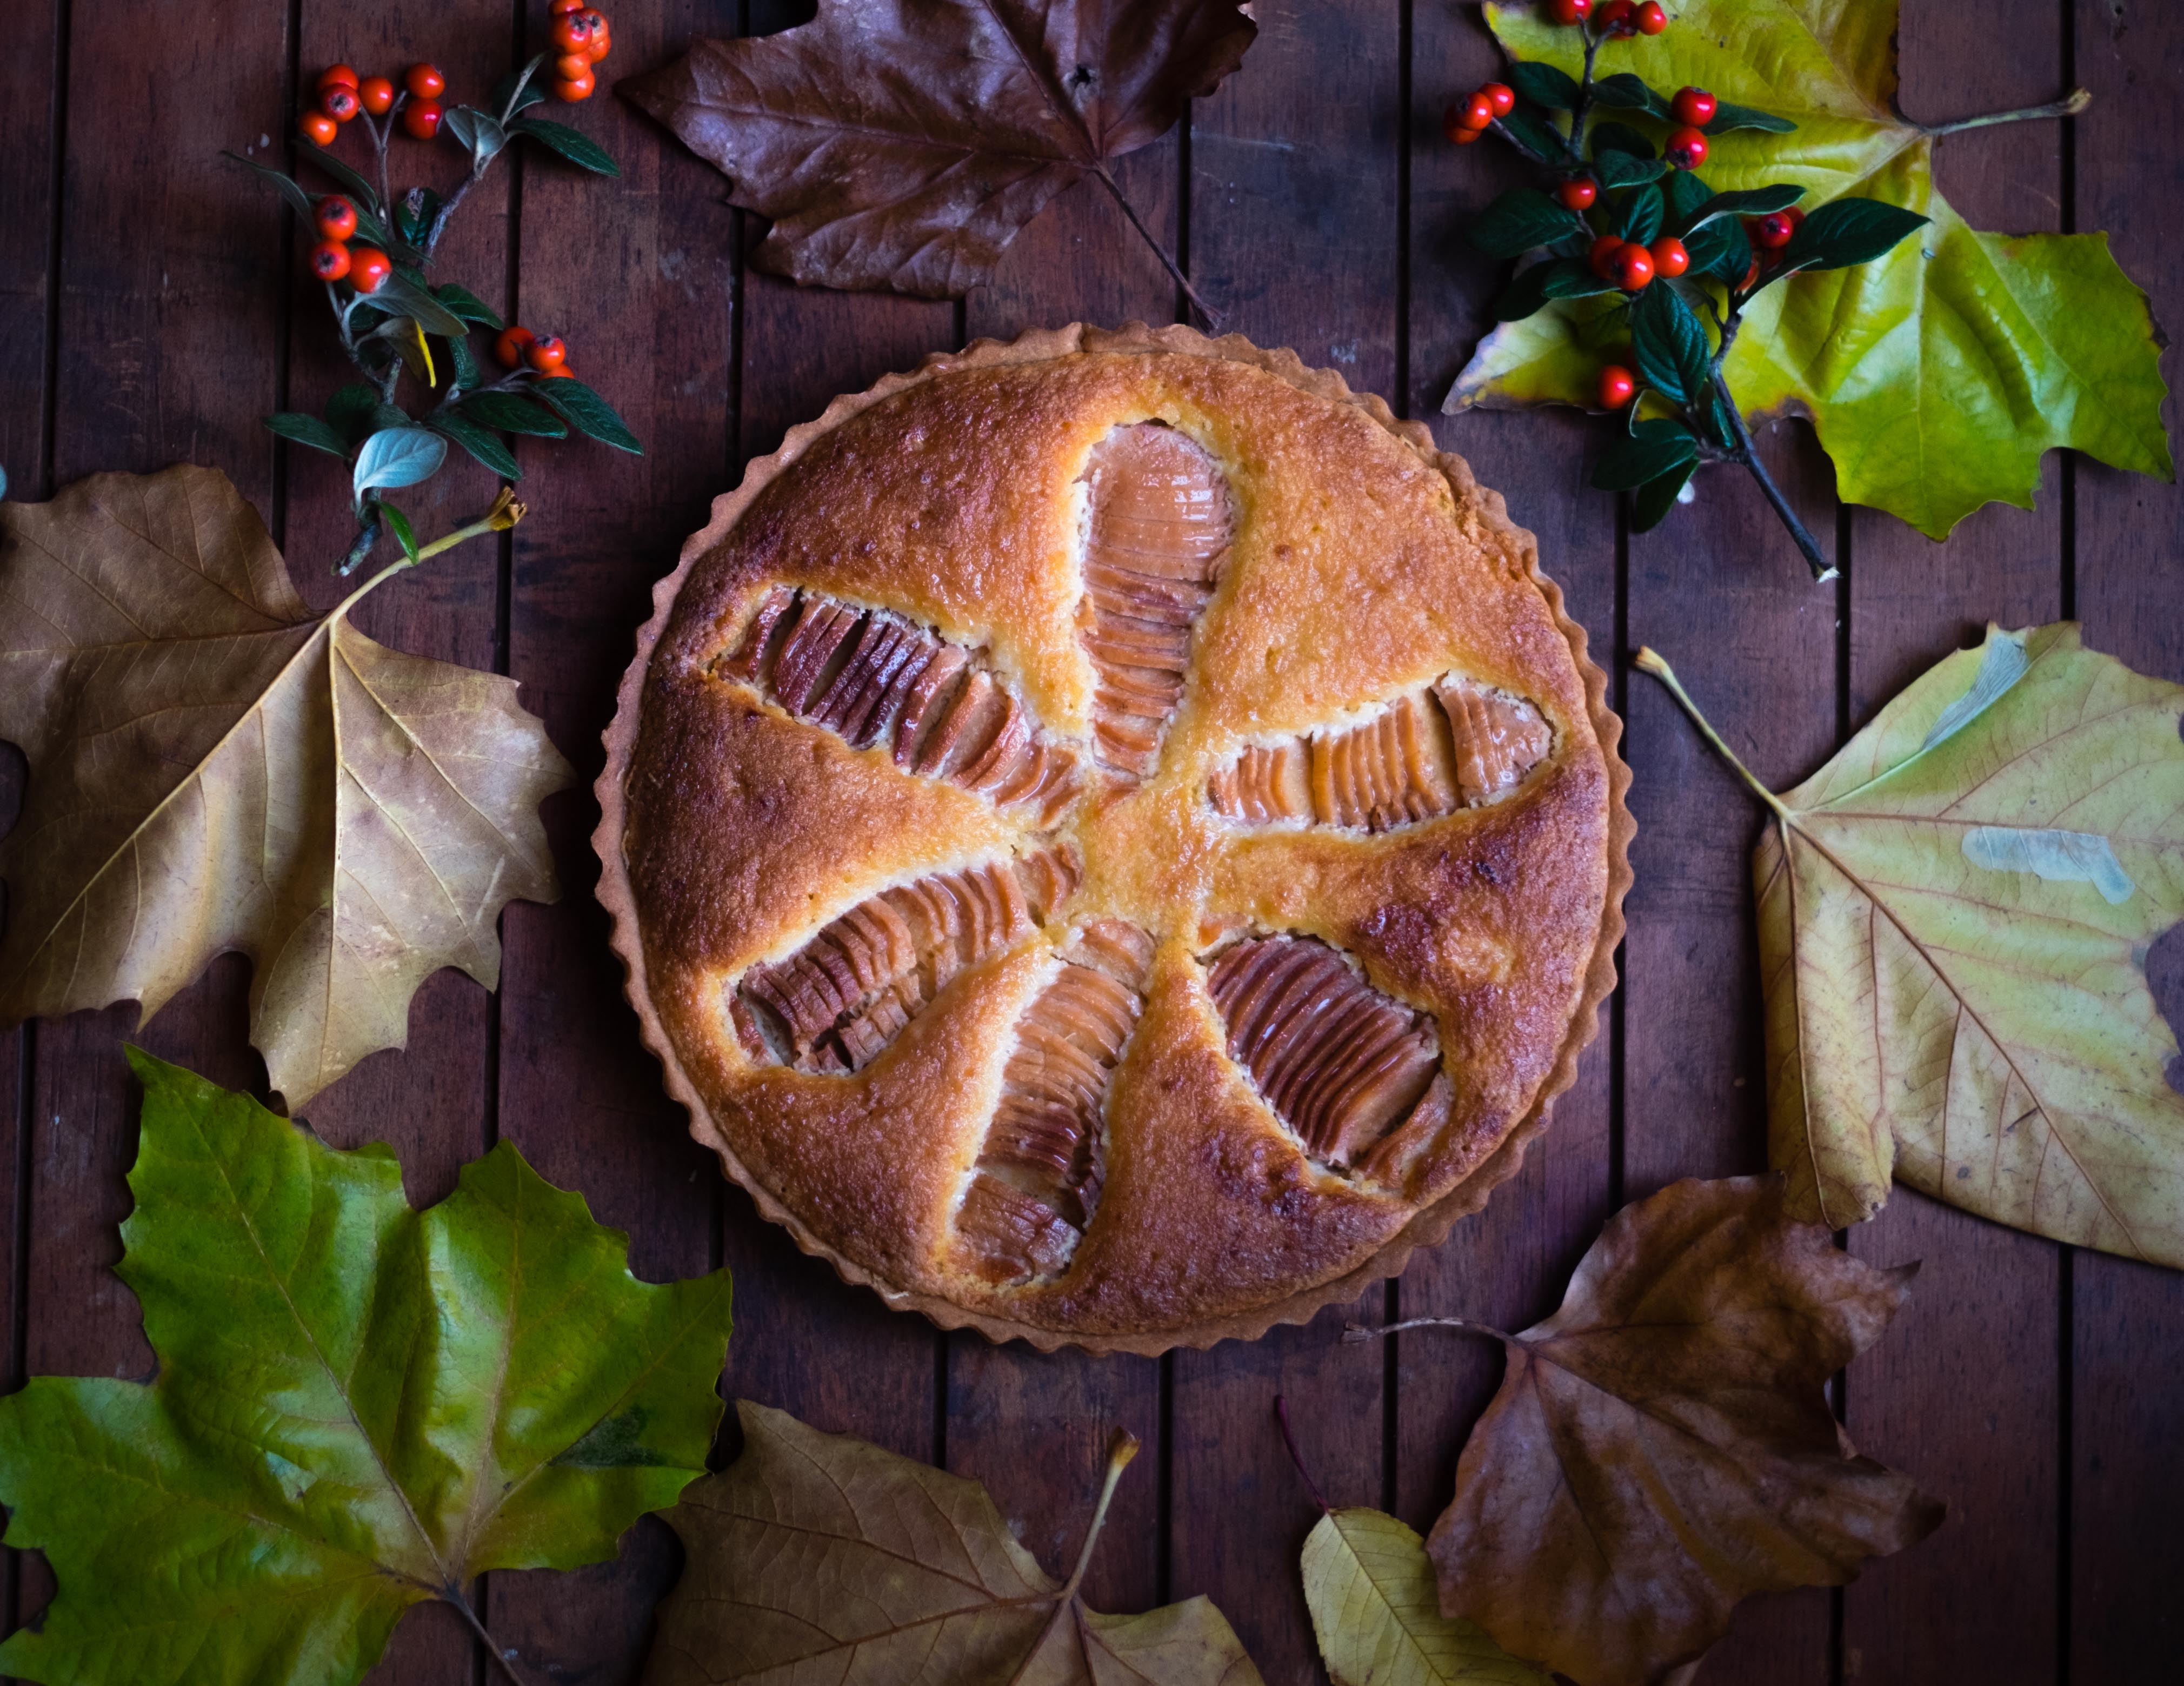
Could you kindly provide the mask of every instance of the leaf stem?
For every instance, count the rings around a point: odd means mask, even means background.
[[[1786,825],[1791,815],[1785,804],[1760,781],[1743,764],[1712,726],[1681,685],[1669,662],[1649,646],[1642,646],[1633,659],[1635,666],[1662,683],[1691,721],[1703,738],[1743,781]]]
[[[1118,204],[1135,230],[1159,258],[1166,270],[1208,328],[1218,329],[1223,319],[1221,313],[1212,309],[1199,294],[1171,254],[1150,230],[1104,163],[1095,165],[1095,174]]]
[[[528,1686],[495,1642],[458,1587],[441,1591],[442,1599],[454,1606],[492,1658],[499,1671],[512,1686]]]
[[[345,614],[354,605],[393,576],[474,538],[514,528],[528,512],[527,506],[514,500],[512,488],[504,484],[493,505],[483,516],[421,547],[415,561],[405,556],[366,580],[334,610],[330,618]],[[337,572],[344,575],[359,567],[378,541],[380,523],[376,515],[359,534],[358,542]]]
[[[1364,1342],[1413,1329],[1445,1328],[1492,1338],[1509,1346],[1515,1344],[1514,1337],[1490,1326],[1470,1320],[1445,1317],[1420,1317],[1379,1326],[1348,1325],[1341,1339],[1346,1343]]]
[[[1980,115],[1936,125],[1914,125],[1924,136],[1936,137],[1986,126],[2020,121],[2064,118],[2077,115],[2087,109],[2093,99],[2089,90],[2080,87],[2061,99],[2040,105]]]
[[[1293,1434],[1284,1396],[1276,1395],[1273,1410],[1286,1449],[1307,1492],[1323,1513],[1330,1513],[1331,1508],[1306,1465]]]
[[[1065,1608],[1077,1593],[1085,1576],[1120,1478],[1141,1447],[1141,1441],[1126,1430],[1118,1428],[1111,1440],[1102,1490],[1072,1575],[1057,1597],[1061,1605]]]

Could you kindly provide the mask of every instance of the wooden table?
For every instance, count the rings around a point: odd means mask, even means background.
[[[1460,1440],[1499,1376],[1492,1350],[1433,1334],[1343,1347],[1341,1323],[1441,1312],[1519,1326],[1552,1309],[1570,1267],[1611,1211],[1674,1178],[1752,1170],[1763,1164],[1758,995],[1747,863],[1757,814],[1657,688],[1613,658],[1646,642],[1667,652],[1740,754],[1778,789],[1806,773],[1907,680],[1983,626],[2081,617],[2091,642],[2147,671],[2184,679],[2184,501],[2174,488],[2052,455],[2036,511],[1989,507],[1938,548],[1887,516],[1839,506],[1809,432],[1775,428],[1769,460],[1845,576],[1817,589],[1751,483],[1719,472],[1657,533],[1631,536],[1613,499],[1581,488],[1596,431],[1563,415],[1438,416],[1496,281],[1455,230],[1498,186],[1501,160],[1443,143],[1437,114],[1496,61],[1474,8],[1444,0],[1257,0],[1262,32],[1240,75],[1120,175],[1236,329],[1390,397],[1504,491],[1615,674],[1641,826],[1622,994],[1524,1173],[1404,1277],[1305,1328],[1156,1361],[1051,1356],[940,1334],[803,1259],[689,1142],[635,1035],[594,902],[588,790],[549,805],[565,900],[509,910],[500,993],[443,972],[415,999],[409,1051],[376,1055],[310,1108],[334,1142],[393,1142],[421,1203],[500,1136],[631,1236],[636,1269],[655,1278],[733,1267],[739,1311],[725,1387],[985,1481],[1045,1561],[1061,1565],[1087,1517],[1106,1431],[1127,1424],[1151,1451],[1125,1482],[1090,1589],[1110,1609],[1210,1593],[1275,1686],[1320,1678],[1295,1572],[1312,1507],[1284,1459],[1268,1412],[1279,1393],[1334,1500],[1389,1506],[1423,1529],[1447,1499]],[[315,602],[348,535],[339,471],[264,430],[265,412],[317,407],[344,375],[297,229],[222,147],[282,154],[295,92],[336,59],[375,71],[429,54],[471,98],[543,39],[543,0],[217,0],[195,6],[19,0],[0,81],[0,455],[23,499],[99,470],[217,465],[264,511]],[[1014,244],[995,283],[957,305],[801,290],[746,271],[722,178],[604,92],[574,117],[623,162],[618,186],[528,158],[473,196],[439,268],[536,327],[552,327],[649,445],[642,461],[590,447],[524,448],[535,514],[498,549],[473,544],[368,601],[364,628],[398,647],[512,673],[588,781],[649,588],[744,463],[839,393],[967,339],[1072,320],[1173,319],[1176,292],[1095,186],[1067,195]],[[1903,1192],[1847,1244],[1865,1259],[1925,1261],[1910,1309],[1839,1384],[1849,1432],[1952,1503],[1942,1532],[1850,1587],[1751,1601],[1700,1677],[1712,1683],[2134,1683],[2176,1678],[2184,1651],[2184,1277],[1996,1228]],[[2016,230],[2101,228],[2172,327],[2184,321],[2184,15],[2145,0],[1907,0],[1903,103],[1930,120],[2043,101],[2081,81],[2097,99],[2075,122],[1984,130],[1944,143],[1942,183],[1975,225]],[[123,1008],[36,1024],[0,1038],[8,1373],[149,1374],[136,1303],[112,1275],[136,1127]],[[543,1681],[632,1679],[678,1548],[648,1519],[614,1563],[574,1574],[497,1573],[482,1591],[488,1623]],[[148,1047],[234,1086],[264,1082],[245,1037],[245,964],[230,956],[146,1029]],[[794,22],[769,1],[617,0],[611,74],[661,64],[690,36]],[[376,1680],[474,1681],[482,1663],[447,1611],[427,1607],[406,1621]],[[439,529],[489,496],[489,477],[465,461],[439,479],[418,523]],[[47,1596],[42,1566],[10,1566],[7,1625]]]

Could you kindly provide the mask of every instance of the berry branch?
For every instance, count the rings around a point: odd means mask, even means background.
[[[430,62],[411,64],[399,83],[336,64],[316,80],[313,107],[298,116],[301,157],[342,190],[315,199],[291,176],[247,159],[317,233],[307,261],[323,282],[342,349],[363,379],[337,390],[320,416],[289,412],[265,418],[276,435],[338,457],[350,467],[358,533],[334,572],[348,574],[391,533],[410,567],[463,538],[511,527],[524,511],[507,487],[488,516],[421,548],[409,519],[386,494],[429,480],[455,443],[508,483],[523,476],[505,435],[566,438],[572,430],[633,454],[643,448],[606,400],[573,376],[563,340],[509,325],[467,288],[426,276],[454,212],[514,139],[526,139],[580,168],[611,177],[621,173],[610,156],[577,130],[524,114],[547,98],[542,79],[565,103],[587,99],[595,88],[594,68],[612,47],[608,20],[582,0],[550,0],[552,48],[500,83],[483,108],[443,105],[447,80]],[[421,184],[396,197],[388,148],[398,124],[410,138],[429,143],[444,135],[465,149],[468,168],[446,196]],[[331,152],[343,127],[360,117],[372,146],[375,182]],[[506,374],[488,384],[468,341],[478,327],[498,335],[495,349]],[[398,402],[405,373],[437,397],[420,414]]]

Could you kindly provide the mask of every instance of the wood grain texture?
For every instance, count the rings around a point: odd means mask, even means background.
[[[2177,1516],[2184,1513],[2184,1461],[2176,1452],[2180,1394],[2184,1396],[2184,1275],[2081,1252],[2068,1265],[2068,1482],[2067,1643],[2062,1661],[2072,1683],[2154,1678],[2173,1672],[2184,1651],[2184,1610],[2176,1596]],[[2072,225],[2108,230],[2117,260],[2150,293],[2154,315],[2173,332],[2184,319],[2184,245],[2171,208],[2184,192],[2184,20],[2176,9],[2080,0],[2070,14],[2075,79],[2093,91],[2094,106],[2073,123]],[[2072,461],[2075,606],[2091,645],[2170,680],[2184,679],[2184,501],[2178,489],[2076,460]],[[2159,996],[2172,1027],[2184,1034],[2184,935],[2174,930],[2156,947]],[[2164,359],[2173,444],[2180,364],[2173,349]],[[2184,1064],[2171,1067],[2171,1082],[2184,1084]]]
[[[2053,1674],[2057,1626],[2059,1246],[1995,1225],[1898,1187],[1878,1218],[1851,1232],[1850,1250],[1878,1266],[1920,1260],[1919,1278],[1887,1337],[1853,1365],[1846,1380],[1846,1421],[1862,1451],[1918,1474],[1923,1487],[1951,1503],[1948,1525],[1883,1572],[1868,1572],[1843,1594],[1843,1667],[1864,1686],[1904,1686],[1964,1674],[1997,1683],[2044,1681]],[[1944,546],[1878,511],[1856,510],[1851,523],[1849,694],[1852,730],[1950,650],[1978,641],[1989,617],[2012,628],[2057,619],[2063,604],[2060,454],[2050,454],[2036,511],[1992,505],[1970,516]],[[1903,109],[1926,122],[2039,103],[2068,88],[2053,0],[2006,0],[1989,11],[1990,27],[1966,32],[1939,8],[1912,8],[1900,36]],[[2030,232],[2062,226],[2062,124],[2053,122],[1973,131],[1938,143],[1936,185],[1974,226]],[[2013,1377],[2008,1387],[1967,1388],[1954,1382],[1972,1376]]]

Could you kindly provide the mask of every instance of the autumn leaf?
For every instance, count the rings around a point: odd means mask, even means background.
[[[774,221],[753,259],[762,269],[811,284],[954,298],[987,281],[1007,244],[1054,195],[1090,176],[1123,200],[1108,164],[1157,139],[1235,69],[1256,34],[1249,4],[1235,0],[1121,0],[1098,8],[1045,0],[820,0],[815,22],[769,36],[699,42],[677,63],[620,87],[733,181],[732,203]]]
[[[1824,1382],[1879,1337],[1903,1301],[1914,1267],[1879,1271],[1835,1248],[1827,1230],[1790,1220],[1779,1176],[1680,1182],[1618,1213],[1580,1262],[1558,1312],[1515,1337],[1463,1325],[1505,1343],[1506,1377],[1460,1455],[1455,1495],[1428,1542],[1445,1613],[1475,1622],[1512,1654],[1535,1658],[1589,1686],[1652,1686],[1699,1655],[1724,1632],[1735,1602],[1754,1593],[1850,1581],[1864,1559],[1905,1549],[1938,1527],[1945,1510],[1902,1476],[1856,1454],[1828,1407]]]
[[[537,804],[573,777],[537,720],[518,707],[515,681],[387,650],[354,630],[348,611],[400,567],[380,574],[323,618],[309,614],[256,513],[219,472],[181,466],[152,476],[96,475],[43,505],[0,505],[0,734],[24,748],[31,771],[22,818],[0,857],[9,885],[9,917],[0,945],[0,1022],[137,999],[147,1019],[220,952],[241,949],[254,960],[251,1036],[292,1110],[374,1050],[405,1043],[409,998],[427,974],[451,964],[493,988],[500,963],[496,921],[510,899],[553,900],[559,895]]]
[[[1330,1508],[1307,1537],[1301,1556],[1304,1589],[1320,1652],[1334,1686],[1551,1686],[1546,1675],[1509,1656],[1475,1622],[1442,1616],[1432,1566],[1420,1536],[1395,1516],[1365,1507]]]
[[[1836,465],[1841,498],[1888,510],[1936,539],[1990,500],[2031,507],[2045,450],[2068,445],[2120,468],[2173,478],[2173,462],[2161,415],[2160,340],[2144,293],[2116,265],[2103,234],[2013,236],[1972,230],[1932,187],[1933,130],[1896,114],[1896,0],[1685,0],[1673,30],[1604,51],[1657,91],[1695,86],[1795,120],[1790,135],[1744,130],[1713,136],[1704,175],[1718,192],[1790,181],[1808,189],[1804,209],[1848,194],[1869,198],[1930,216],[1931,224],[1869,264],[1797,276],[1754,297],[1723,372],[1747,412],[1807,415]],[[1619,318],[1595,299],[1563,299],[1488,334],[1443,407],[1551,402],[1590,406],[1602,355],[1621,335]],[[1490,24],[1513,56],[1578,69],[1578,31],[1555,28],[1535,12],[1489,5]]]
[[[372,1667],[404,1609],[428,1598],[448,1600],[476,1627],[463,1588],[489,1568],[568,1568],[613,1557],[619,1534],[699,1474],[722,1407],[715,1388],[730,1324],[728,1274],[655,1287],[630,1276],[625,1236],[593,1223],[580,1196],[551,1187],[504,1142],[463,1171],[456,1192],[423,1214],[406,1204],[398,1162],[382,1145],[342,1153],[245,1097],[131,1049],[146,1097],[120,1276],[136,1292],[159,1368],[155,1382],[38,1376],[0,1404],[0,1489],[9,1545],[43,1549],[59,1587],[42,1619],[0,1644],[0,1671],[49,1683],[249,1681],[259,1686],[343,1686]]]
[[[1116,1485],[1138,1443],[1118,1435],[1097,1510],[1070,1581],[1057,1586],[1009,1531],[983,1488],[849,1438],[820,1433],[780,1411],[739,1402],[745,1449],[729,1470],[693,1485],[667,1516],[686,1547],[687,1567],[662,1609],[645,1680],[655,1685],[811,1678],[838,1686],[1256,1686],[1261,1678],[1222,1614],[1203,1596],[1139,1616],[1104,1615],[1086,1609],[1078,1592]]]
[[[2164,1073],[2179,1045],[2155,1003],[2146,970],[2148,947],[2184,917],[2184,687],[2148,678],[2081,645],[2075,624],[2008,632],[1991,627],[1982,648],[1953,653],[1895,698],[1816,775],[1778,799],[1743,773],[1775,815],[1753,857],[1767,1024],[1771,1158],[1789,1177],[1793,1211],[1835,1227],[1864,1220],[1886,1202],[1892,1179],[1981,1215],[2058,1240],[2184,1268],[2184,1101]],[[1647,651],[1640,657],[1698,717],[1664,662]]]

